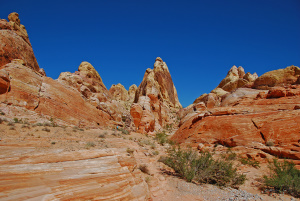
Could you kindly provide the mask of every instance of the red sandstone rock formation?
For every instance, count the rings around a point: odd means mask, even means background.
[[[109,125],[109,121],[112,119],[108,113],[98,109],[87,101],[85,101],[79,92],[73,88],[69,88],[50,78],[41,75],[32,69],[20,64],[19,62],[13,62],[2,66],[2,71],[7,72],[11,78],[9,81],[9,90],[5,93],[0,94],[0,98],[1,102],[18,107],[23,107],[30,110],[35,111],[38,113],[62,120],[68,124],[84,126],[102,126]],[[7,87],[1,88],[2,91],[8,90]]]
[[[15,13],[11,13],[8,17],[9,21],[8,23],[5,19],[0,19],[0,67],[10,62],[14,59],[20,59],[24,61],[25,65],[33,69],[39,73],[39,66],[34,55],[32,47],[29,40],[27,32],[24,25],[20,24],[19,14]]]
[[[172,80],[169,70],[165,62],[164,63],[159,56],[154,63],[154,69],[147,69],[144,76],[143,80],[139,86],[136,91],[134,103],[131,108],[131,115],[134,120],[135,126],[139,132],[143,133],[147,133],[157,131],[169,124],[174,123],[175,115],[174,111],[177,112],[181,108],[181,104],[179,102],[177,92]]]
[[[238,88],[243,87],[251,87],[253,83],[258,77],[256,73],[252,74],[248,72],[247,74],[241,66],[239,67],[233,66],[229,71],[227,75],[220,83],[217,87],[208,94],[204,94],[197,98],[194,102],[194,104],[201,102],[204,102],[208,108],[210,108],[220,106],[221,102],[221,98],[230,92],[233,91]]]
[[[123,85],[119,83],[120,84],[114,85],[113,84],[109,90],[110,93],[112,97],[116,100],[124,101],[128,101],[129,97],[128,92]]]
[[[271,87],[288,84],[293,84],[297,82],[297,79],[299,79],[300,73],[300,68],[295,66],[289,66],[288,68],[271,71],[264,74],[257,79],[255,81],[253,87],[259,89],[267,89],[270,87]]]
[[[75,73],[65,72],[61,73],[57,81],[66,86],[70,86],[78,91],[82,94],[83,98],[95,107],[104,112],[108,114],[112,119],[116,121],[115,125],[116,124],[121,124],[122,116],[126,111],[125,107],[117,101],[113,99],[111,95],[105,86],[99,74],[91,64],[87,62],[82,62],[78,69]]]
[[[262,90],[246,88],[239,88],[227,94],[223,95],[220,103],[220,107],[216,105],[198,110],[195,109],[196,103],[180,111],[181,125],[177,132],[173,135],[172,139],[180,143],[187,144],[196,147],[200,144],[221,144],[231,147],[240,146],[258,149],[281,158],[289,158],[294,160],[296,164],[300,163],[300,102],[300,86],[297,82],[299,70],[298,67],[293,66],[287,68],[269,72],[255,80],[254,87],[266,89],[269,90]],[[202,99],[209,97],[205,95],[198,99],[197,104],[204,103],[209,106],[210,101]],[[273,143],[275,146],[267,146]],[[280,87],[275,86],[280,85]]]
[[[38,200],[133,200],[146,200],[151,197],[147,183],[144,181],[142,173],[136,168],[137,164],[135,159],[113,149],[99,150],[95,150],[91,151],[87,150],[68,152],[61,152],[58,154],[54,151],[46,153],[35,154],[27,154],[33,150],[26,147],[21,147],[17,150],[12,150],[5,152],[12,157],[2,158],[0,167],[1,179],[7,183],[0,187],[1,192],[0,197],[1,200],[14,200],[14,201],[27,199]]]

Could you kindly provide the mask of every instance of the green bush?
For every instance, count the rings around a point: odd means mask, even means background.
[[[124,128],[118,128],[117,130],[121,131],[123,133],[121,134],[128,135],[131,133],[129,131]]]
[[[254,166],[252,167],[259,168],[260,167],[259,163],[260,162],[250,158],[240,158],[239,160],[242,164],[247,165]]]
[[[243,184],[246,178],[245,175],[237,173],[237,169],[233,167],[233,163],[223,160],[215,160],[209,152],[204,152],[199,155],[195,152],[190,149],[188,150],[183,150],[179,147],[172,147],[168,152],[168,156],[161,158],[160,161],[161,161],[175,170],[175,172],[179,174],[179,176],[189,181],[195,181],[201,183],[207,183],[214,184],[220,186],[229,186],[234,187]]]
[[[160,133],[156,133],[155,139],[157,140],[159,144],[163,145],[168,142],[167,136],[165,132],[158,132]]]
[[[295,168],[295,164],[287,161],[282,162],[278,162],[278,160],[274,158],[273,162],[269,163],[269,166],[271,173],[269,176],[264,176],[264,183],[266,188],[270,188],[273,189],[278,192],[286,192],[294,196],[299,198],[300,196],[300,170],[299,170]]]

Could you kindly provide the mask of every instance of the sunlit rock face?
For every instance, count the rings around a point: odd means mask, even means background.
[[[296,164],[299,164],[300,156],[300,117],[300,86],[298,82],[300,76],[298,67],[291,66],[286,68],[268,72],[264,74],[260,77],[256,78],[251,88],[238,87],[231,91],[224,94],[223,91],[218,89],[217,93],[212,93],[201,95],[193,104],[179,112],[179,117],[181,120],[179,128],[171,139],[182,144],[197,147],[199,143],[212,145],[219,144],[230,147],[239,147],[258,149],[266,153],[282,158],[286,158],[293,159]],[[239,73],[238,68],[233,67],[229,72],[227,77],[239,80],[238,76],[245,74]],[[223,80],[219,86],[225,86],[226,82]],[[269,145],[274,143],[274,147]],[[218,94],[222,94],[219,98]]]
[[[0,162],[1,179],[8,181],[5,186],[0,187],[1,191],[0,200],[22,200],[26,199],[31,200],[124,200],[147,200],[151,197],[147,183],[144,180],[141,171],[135,168],[137,165],[135,158],[127,156],[124,152],[114,149],[92,150],[85,150],[66,152],[49,151],[45,153],[34,153],[33,147],[19,147],[19,150],[13,149],[8,150],[2,149],[7,157]]]
[[[114,85],[113,84],[109,90],[110,93],[113,98],[113,99],[121,101],[127,101],[129,100],[129,96],[128,92],[123,85],[119,83],[120,84]]]
[[[153,70],[149,68],[146,71],[143,80],[137,89],[135,94],[135,98],[134,103],[131,108],[131,116],[134,118],[135,126],[139,132],[146,133],[157,131],[161,129],[167,125],[174,123],[175,113],[182,107],[179,102],[177,92],[172,80],[169,70],[165,62],[158,56],[155,61]]]
[[[237,89],[242,87],[246,88],[250,88],[252,87],[254,82],[258,77],[256,73],[252,74],[248,72],[246,73],[245,74],[244,68],[240,66],[240,67],[233,66],[228,72],[226,77],[221,81],[219,85],[208,94],[204,94],[198,97],[193,103],[195,104],[201,102],[205,103],[208,108],[211,108],[220,106],[222,97],[223,97],[227,95],[231,92]]]
[[[39,72],[40,68],[34,55],[33,51],[25,26],[21,24],[18,13],[12,13],[8,16],[9,22],[4,19],[0,19],[0,69],[4,65],[9,63],[15,59],[19,59],[23,61],[25,66],[31,68],[37,72]]]
[[[57,81],[66,86],[70,86],[75,89],[81,94],[84,99],[96,108],[103,112],[108,114],[110,117],[110,119],[115,121],[114,124],[116,125],[121,124],[122,120],[122,116],[126,111],[125,107],[120,103],[113,98],[111,94],[107,89],[102,80],[99,74],[91,64],[87,62],[82,62],[78,68],[78,71],[74,72],[75,73],[65,72],[61,73]]]
[[[268,72],[264,74],[257,79],[255,80],[254,85],[253,87],[259,89],[267,89],[270,87],[279,86],[283,86],[287,84],[300,84],[298,83],[297,82],[297,78],[299,81],[300,72],[300,68],[296,66],[290,66],[283,69],[281,69]]]

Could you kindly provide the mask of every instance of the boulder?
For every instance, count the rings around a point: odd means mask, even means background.
[[[296,82],[300,74],[300,68],[292,65],[292,66],[287,67],[284,69],[280,69],[268,72],[262,75],[258,78],[255,81],[253,87],[259,89],[267,89],[270,87],[272,87],[287,84],[292,84]]]
[[[194,105],[195,104],[202,102],[205,103],[206,107],[208,108],[212,108],[220,105],[221,98],[216,94],[214,93],[210,93],[208,94],[204,94],[202,95],[194,101]]]

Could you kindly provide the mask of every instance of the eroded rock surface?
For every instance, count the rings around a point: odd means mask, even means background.
[[[176,117],[176,112],[181,108],[181,104],[179,102],[177,92],[172,80],[169,70],[165,62],[159,57],[155,61],[153,70],[149,68],[146,71],[143,80],[139,86],[136,91],[134,103],[131,108],[131,115],[134,120],[135,126],[139,132],[146,133],[157,131],[166,126],[167,125],[173,124]]]
[[[3,66],[2,70],[8,73],[10,77],[10,87],[8,92],[0,95],[1,102],[11,105],[25,108],[36,112],[40,114],[47,115],[62,120],[67,123],[79,126],[104,126],[109,125],[109,121],[112,119],[108,113],[98,109],[88,102],[84,100],[80,93],[76,89],[66,87],[57,81],[41,75],[32,69],[25,66],[16,61]]]
[[[25,65],[33,69],[38,72],[40,68],[34,55],[32,47],[26,30],[24,25],[20,24],[19,14],[15,13],[11,13],[8,17],[9,21],[8,23],[5,19],[0,19],[0,67],[10,62],[14,59],[19,59],[23,60]]]
[[[112,97],[116,100],[124,101],[128,101],[129,100],[129,96],[128,92],[123,85],[119,83],[120,84],[114,85],[113,84],[109,90],[110,93]]]
[[[229,93],[222,96],[221,107],[211,107],[195,110],[196,103],[181,111],[181,120],[180,127],[177,132],[173,135],[172,139],[180,143],[196,147],[200,144],[220,144],[230,147],[235,147],[239,146],[244,147],[254,148],[281,158],[286,158],[293,159],[296,164],[300,164],[300,115],[298,107],[300,100],[300,85],[292,85],[288,82],[283,85],[285,87],[268,87],[269,90],[262,90],[246,88],[239,88]],[[199,101],[199,103],[206,104],[205,101]],[[205,94],[202,98],[207,97]]]
[[[38,154],[34,152],[34,148],[20,147],[19,150],[11,148],[8,154],[9,148],[1,147],[1,162],[0,171],[1,183],[0,190],[1,188],[0,200],[15,201],[27,199],[44,200],[145,200],[150,197],[148,186],[143,179],[140,171],[133,169],[137,164],[134,158],[131,158],[120,151],[114,149],[92,150],[94,151],[85,150],[70,152],[60,152],[54,151]]]

